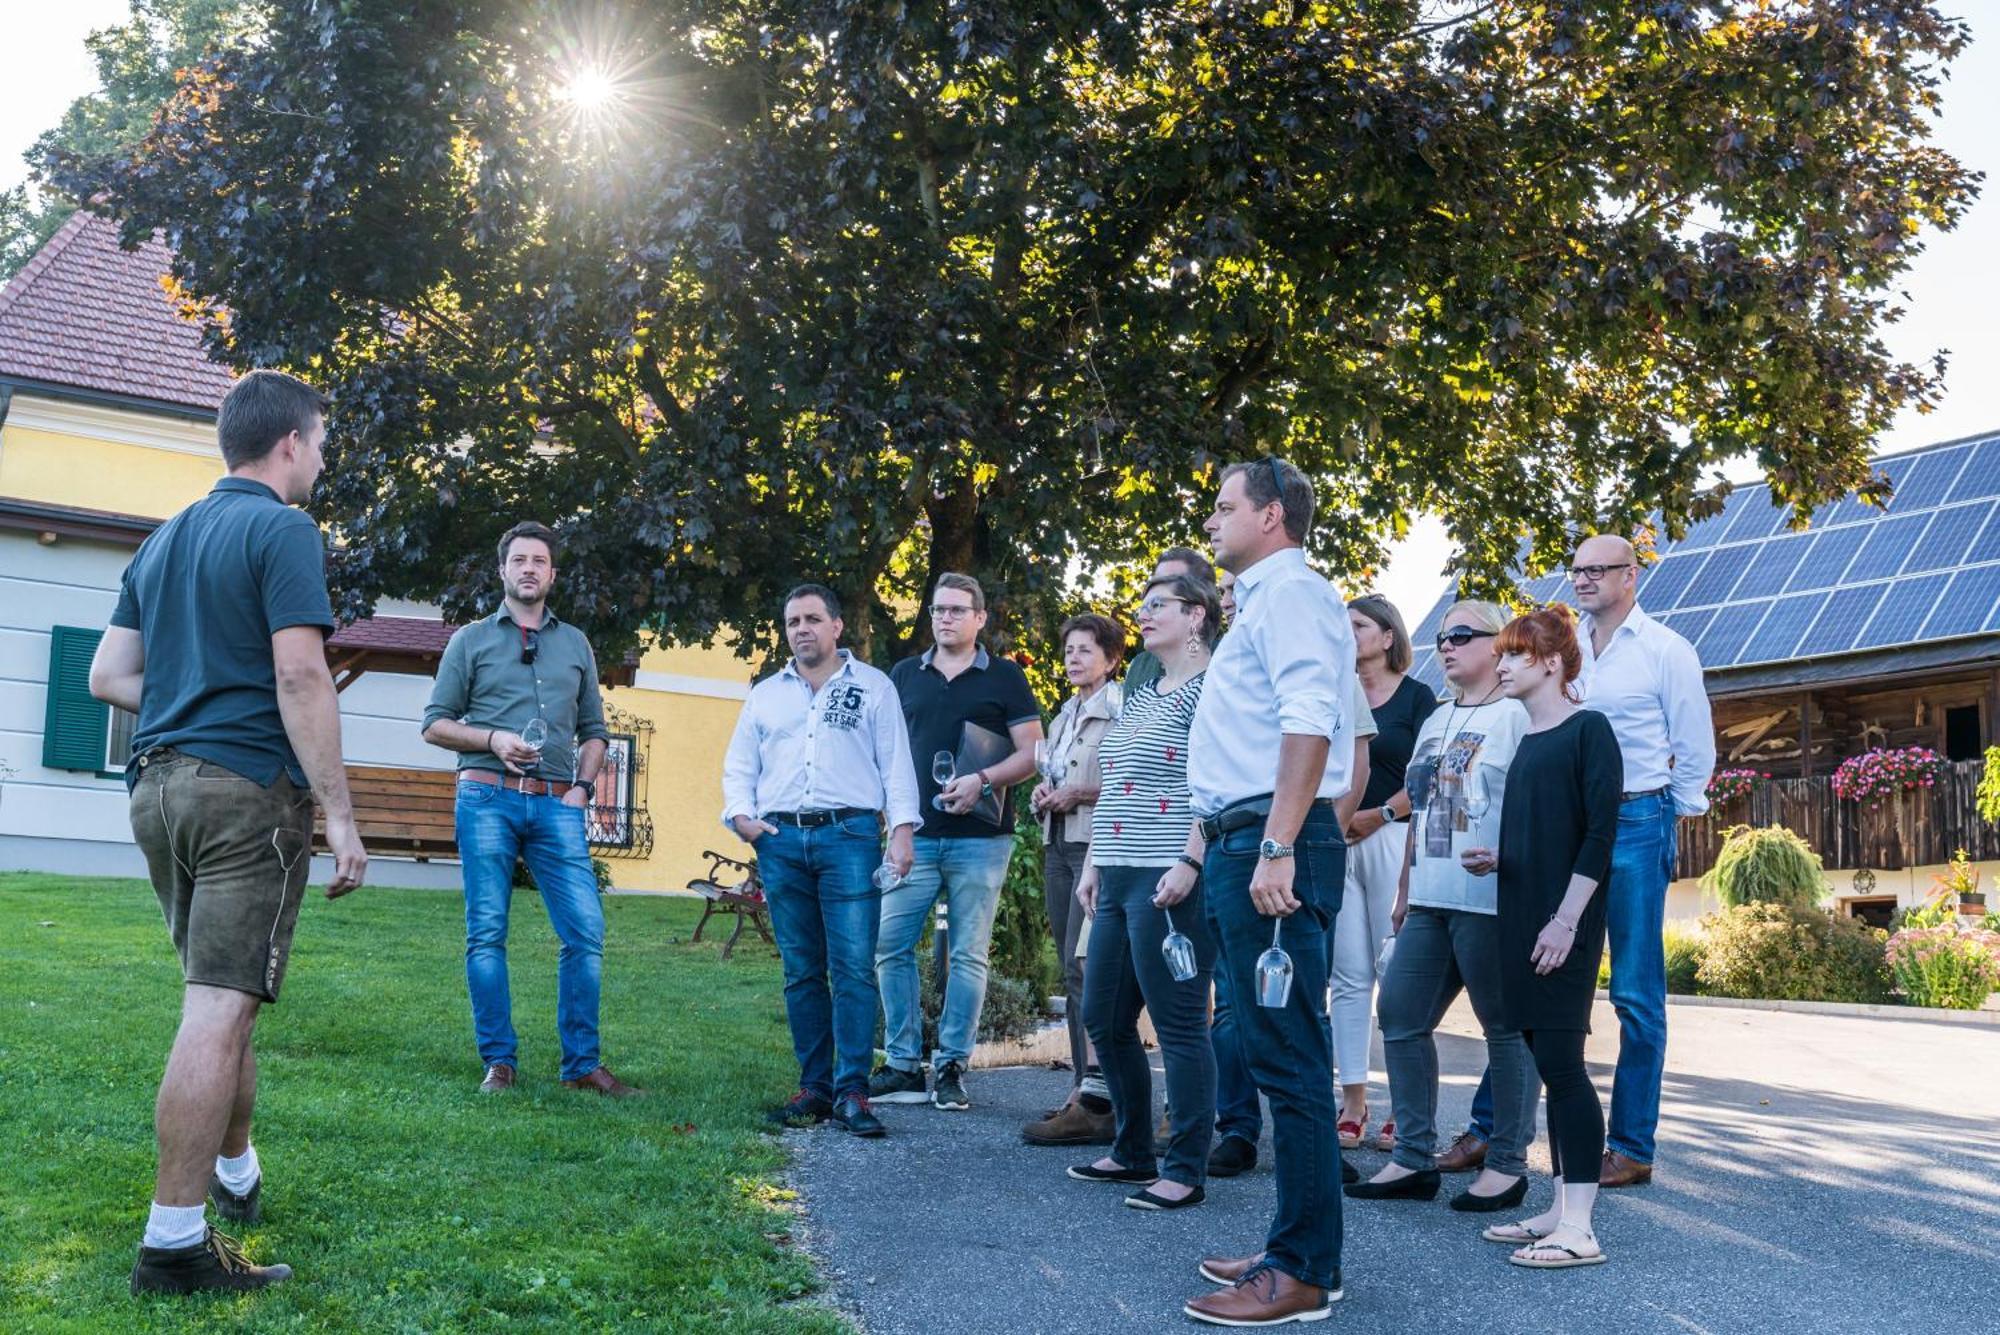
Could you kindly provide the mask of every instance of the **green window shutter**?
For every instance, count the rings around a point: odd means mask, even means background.
[[[42,764],[48,768],[97,772],[104,768],[109,707],[92,697],[89,690],[89,668],[102,635],[102,630],[55,625],[51,630],[51,649],[47,688],[47,706]]]

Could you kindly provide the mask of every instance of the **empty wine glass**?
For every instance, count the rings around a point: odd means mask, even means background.
[[[538,751],[545,745],[549,734],[548,725],[542,717],[537,716],[529,721],[521,731],[521,739],[527,746]]]
[[[1187,936],[1179,932],[1173,921],[1170,909],[1163,909],[1169,930],[1162,942],[1162,953],[1175,982],[1185,982],[1194,978],[1197,972],[1193,944]]]
[[[956,757],[951,751],[940,751],[934,754],[931,770],[933,781],[941,789],[951,783],[956,776]],[[946,805],[941,792],[932,798],[932,806],[939,811],[947,811]]]
[[[897,889],[907,879],[886,859],[875,870],[872,875],[872,884],[879,890],[886,893]]]
[[[1452,853],[1456,858],[1469,848],[1487,846],[1483,822],[1491,806],[1491,795],[1483,766],[1474,766],[1464,775],[1460,785],[1459,806],[1464,815],[1463,830],[1454,829]]]
[[[1282,1008],[1287,1004],[1294,974],[1293,960],[1279,943],[1283,917],[1275,918],[1271,946],[1259,956],[1256,966],[1258,1004],[1268,1008]]]

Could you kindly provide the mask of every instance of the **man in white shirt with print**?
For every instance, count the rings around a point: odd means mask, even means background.
[[[1621,1034],[1600,1187],[1640,1186],[1651,1180],[1666,1050],[1665,965],[1662,937],[1666,891],[1676,860],[1678,817],[1707,810],[1706,788],[1716,761],[1712,716],[1697,654],[1686,640],[1646,614],[1636,603],[1638,565],[1633,546],[1623,537],[1599,534],[1578,546],[1570,573],[1581,617],[1582,685],[1585,706],[1603,713],[1613,727],[1624,761],[1623,798],[1607,891],[1608,943],[1613,963],[1609,995],[1619,1017]]]
[[[788,594],[783,615],[792,661],[752,689],[730,742],[724,765],[725,822],[754,847],[783,966],[786,1008],[801,1073],[798,1094],[769,1114],[775,1123],[806,1124],[830,1118],[858,1137],[886,1134],[867,1099],[879,999],[875,963],[881,893],[873,878],[885,860],[880,836],[884,817],[890,831],[886,862],[901,877],[913,864],[913,831],[921,823],[913,763],[898,696],[886,675],[838,646],[843,627],[839,597],[824,585],[806,584]]]
[[[1342,599],[1305,561],[1302,546],[1315,507],[1311,484],[1289,463],[1269,458],[1225,468],[1213,515],[1205,523],[1218,565],[1235,573],[1237,615],[1211,663],[1189,738],[1189,788],[1198,823],[1189,840],[1189,856],[1204,855],[1204,892],[1219,951],[1218,968],[1233,995],[1253,1004],[1258,998],[1257,960],[1272,944],[1274,923],[1294,971],[1284,1006],[1239,1005],[1251,1075],[1272,1108],[1276,1210],[1261,1253],[1204,1259],[1203,1277],[1230,1286],[1186,1303],[1186,1314],[1212,1324],[1260,1326],[1321,1319],[1341,1294],[1342,1201],[1327,996],[1330,939],[1344,887],[1346,849],[1336,803],[1352,786],[1355,645]]]

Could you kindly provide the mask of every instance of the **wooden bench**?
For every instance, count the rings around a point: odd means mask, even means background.
[[[774,938],[769,929],[768,909],[761,880],[754,861],[744,862],[705,849],[702,855],[711,861],[706,875],[688,882],[688,888],[705,898],[704,912],[691,940],[701,942],[703,929],[712,915],[735,915],[736,922],[731,935],[721,950],[721,959],[728,960],[748,921],[777,954]],[[724,884],[725,867],[742,874],[740,878]]]
[[[392,853],[413,856],[417,861],[457,856],[454,816],[456,781],[455,771],[349,765],[346,770],[358,828],[365,848],[372,853]],[[322,821],[315,835],[319,851],[326,848]]]

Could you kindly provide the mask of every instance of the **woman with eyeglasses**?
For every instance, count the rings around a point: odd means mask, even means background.
[[[1073,1081],[1067,1101],[1021,1129],[1025,1142],[1044,1146],[1110,1143],[1113,1128],[1108,1091],[1093,1058],[1083,1022],[1083,960],[1077,949],[1086,917],[1074,894],[1084,866],[1099,783],[1097,752],[1102,739],[1120,712],[1124,689],[1113,679],[1126,649],[1126,632],[1105,615],[1085,614],[1070,618],[1061,629],[1065,674],[1075,692],[1058,711],[1041,751],[1041,780],[1029,798],[1042,830],[1045,906],[1052,937],[1062,968]]]
[[[1527,710],[1500,690],[1496,641],[1508,614],[1491,602],[1464,601],[1447,608],[1436,643],[1448,696],[1419,730],[1405,775],[1412,809],[1391,917],[1397,940],[1382,982],[1379,1008],[1397,1136],[1392,1161],[1367,1182],[1348,1187],[1349,1196],[1364,1199],[1434,1199],[1442,1182],[1434,1159],[1439,1072],[1434,1032],[1461,991],[1467,993],[1485,1036],[1498,1113],[1484,1172],[1450,1203],[1455,1211],[1484,1212],[1514,1208],[1526,1194],[1525,1152],[1533,1137],[1536,1089],[1531,1058],[1518,1030],[1507,1022],[1500,985],[1501,955],[1494,880],[1467,872],[1458,859],[1465,847],[1490,843],[1514,753],[1527,727]]]
[[[1343,1150],[1361,1147],[1366,1135],[1369,1056],[1379,953],[1393,931],[1390,920],[1407,843],[1404,821],[1410,810],[1403,778],[1420,728],[1438,704],[1435,695],[1407,674],[1413,658],[1412,644],[1399,611],[1385,598],[1371,593],[1350,601],[1347,612],[1355,636],[1357,677],[1377,731],[1370,739],[1367,781],[1345,831],[1348,848],[1346,887],[1333,936],[1330,1015],[1336,1072],[1342,1088],[1338,1132]],[[1394,1149],[1396,1124],[1392,1117],[1379,1129],[1378,1148]]]
[[[1192,824],[1187,776],[1188,738],[1222,615],[1214,586],[1183,574],[1148,584],[1137,618],[1143,644],[1162,662],[1161,676],[1127,693],[1121,712],[1098,746],[1100,782],[1086,869],[1077,896],[1093,917],[1085,969],[1084,1015],[1111,1097],[1116,1134],[1107,1156],[1068,1169],[1071,1178],[1138,1185],[1126,1205],[1146,1210],[1176,1210],[1203,1202],[1215,1103],[1215,1063],[1208,1036],[1208,1000],[1216,950],[1202,901],[1199,857],[1190,851]],[[1150,1014],[1165,1071],[1172,1128],[1162,1163],[1153,1124],[1150,1065],[1136,1023],[1142,1007]]]
[[[1619,744],[1604,713],[1582,708],[1575,685],[1583,657],[1571,610],[1558,604],[1513,620],[1496,639],[1501,693],[1525,706],[1529,722],[1508,773],[1496,844],[1481,842],[1460,854],[1464,868],[1478,877],[1497,874],[1499,969],[1503,1015],[1522,1034],[1546,1092],[1548,1137],[1556,1199],[1541,1215],[1484,1231],[1487,1240],[1518,1245],[1509,1259],[1518,1266],[1551,1269],[1600,1264],[1605,1258],[1591,1222],[1605,1138],[1604,1109],[1583,1061],[1598,971],[1606,937],[1606,896],[1598,892],[1609,874],[1619,818],[1624,767]]]

